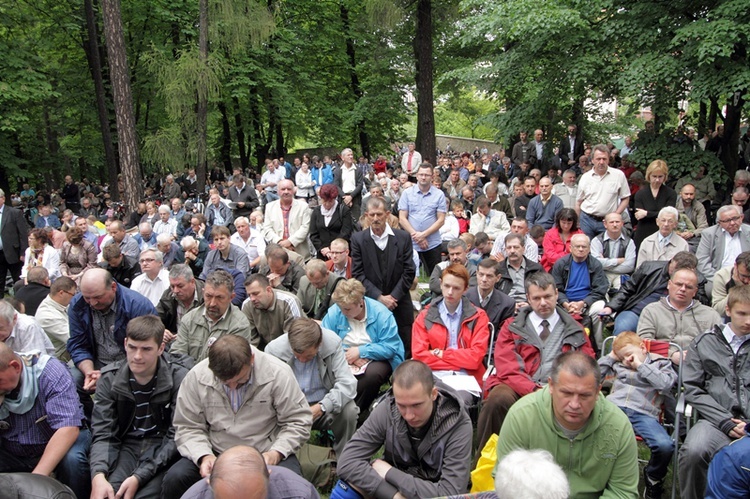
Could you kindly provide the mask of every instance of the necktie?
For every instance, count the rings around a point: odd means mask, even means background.
[[[411,173],[412,171],[412,167],[413,151],[411,152],[409,152],[407,163],[407,173]]]
[[[542,342],[545,343],[548,338],[550,334],[549,323],[546,319],[541,322],[542,330],[539,336]]]
[[[322,303],[325,298],[325,288],[321,289],[316,290],[314,305],[313,310],[314,313],[317,313],[318,308],[320,307]]]

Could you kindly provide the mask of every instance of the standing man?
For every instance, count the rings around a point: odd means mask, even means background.
[[[532,143],[533,149],[531,157],[531,163],[542,172],[546,177],[549,166],[547,160],[550,153],[548,143],[544,139],[544,132],[540,129],[536,129],[534,132],[534,140]]]
[[[366,213],[371,228],[353,234],[351,240],[352,276],[364,284],[368,297],[378,300],[393,312],[399,328],[399,333],[405,348],[406,358],[411,357],[411,331],[414,318],[410,290],[416,274],[413,258],[412,240],[407,232],[397,229],[392,229],[386,222],[388,215],[384,200],[377,198],[369,198]],[[421,168],[418,177],[423,173]]]
[[[593,148],[593,169],[582,175],[578,187],[578,197],[575,209],[578,214],[581,228],[590,239],[605,231],[603,223],[605,215],[615,212],[621,214],[628,206],[630,195],[630,188],[623,172],[617,169],[608,167],[610,155],[606,145],[600,144]]]
[[[28,226],[25,221],[23,215],[20,211],[5,204],[5,193],[0,188],[0,277],[4,295],[5,289],[6,277],[9,270],[14,283],[20,279],[25,251],[28,247]]]
[[[700,239],[701,233],[709,227],[707,217],[706,210],[702,203],[695,201],[696,189],[692,183],[685,183],[680,190],[680,195],[676,203],[676,207],[682,218],[683,213],[687,219],[692,223],[693,229],[688,226],[683,227],[678,222],[677,235],[686,240],[693,251],[697,249]]]
[[[411,141],[408,145],[408,151],[402,156],[401,167],[402,171],[408,175],[410,179],[415,177],[418,169],[422,162],[422,157],[420,153],[415,150],[415,144]]]
[[[568,124],[568,134],[561,142],[559,149],[559,153],[563,169],[564,168],[571,168],[578,163],[579,157],[584,153],[583,140],[577,135],[577,126],[574,124]],[[606,154],[609,158],[609,153]]]
[[[417,174],[417,185],[406,189],[399,200],[399,221],[404,230],[410,234],[414,250],[418,252],[427,273],[431,274],[434,268],[440,260],[441,246],[441,237],[439,231],[445,220],[447,208],[444,194],[431,184],[433,172],[433,167],[427,162],[420,164]]]
[[[61,195],[65,203],[65,208],[70,210],[77,214],[81,207],[79,190],[78,185],[74,183],[72,178],[70,175],[66,175],[64,179],[65,184],[62,190]]]
[[[240,175],[233,176],[233,185],[229,190],[229,199],[235,204],[234,213],[235,218],[242,216],[246,217],[256,208],[260,205],[257,194],[254,187],[247,184],[244,176]]]
[[[511,158],[514,164],[519,165],[522,163],[531,163],[533,158],[536,154],[536,149],[534,145],[528,141],[528,132],[525,130],[521,130],[519,134],[520,138],[520,141],[513,145],[511,156]]]
[[[291,180],[286,179],[279,182],[278,187],[279,199],[271,202],[266,205],[264,224],[261,232],[266,242],[277,244],[286,250],[296,252],[306,260],[310,258],[310,253],[307,240],[309,232],[311,212],[306,202],[300,199],[295,199],[296,188]]]
[[[262,174],[260,183],[257,187],[265,197],[265,204],[278,199],[278,192],[277,194],[278,185],[286,176],[286,172],[278,167],[278,163],[277,160],[272,161],[267,158],[266,163],[267,171]],[[249,212],[247,213],[235,213],[236,216],[248,216]],[[232,195],[230,190],[230,199]],[[235,181],[235,185],[237,185],[236,180]]]
[[[637,497],[639,476],[637,446],[632,427],[625,413],[601,394],[601,373],[596,361],[587,352],[569,351],[558,356],[552,363],[547,386],[524,397],[512,406],[499,433],[497,455],[498,463],[512,451],[518,449],[541,449],[549,451],[565,472],[570,484],[570,497]]]
[[[345,148],[341,153],[342,164],[334,169],[334,185],[338,186],[340,198],[344,204],[350,208],[352,217],[355,221],[359,220],[361,212],[361,197],[364,186],[364,176],[362,172],[354,163],[353,151],[349,148]]]

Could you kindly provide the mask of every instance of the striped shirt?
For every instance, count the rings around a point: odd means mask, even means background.
[[[157,425],[151,410],[150,401],[155,389],[157,377],[155,376],[145,385],[139,384],[131,372],[129,382],[131,391],[135,401],[135,411],[133,421],[133,426],[128,433],[129,437],[142,438],[150,436],[156,431]]]

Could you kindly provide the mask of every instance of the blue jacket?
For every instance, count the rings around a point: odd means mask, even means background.
[[[712,458],[708,472],[708,482],[705,494],[705,499],[736,499],[748,497],[750,489],[750,437],[746,435],[742,438],[732,442],[721,450]]]
[[[404,359],[404,345],[398,334],[398,328],[393,314],[385,305],[369,297],[365,297],[366,317],[367,322],[366,331],[370,337],[371,343],[359,347],[360,357],[369,359],[389,362],[393,371]],[[343,340],[351,329],[348,320],[336,303],[328,311],[322,322],[322,327],[334,331]],[[344,344],[344,348],[349,347]]]
[[[332,184],[334,180],[333,171],[331,164],[326,164],[321,168],[313,167],[311,171],[314,184],[315,187],[319,187],[326,184]]]
[[[152,232],[150,239],[144,241],[144,240],[140,233],[136,234],[135,233],[132,237],[138,244],[142,252],[144,250],[143,243],[145,242],[149,248],[156,248],[157,244],[157,239],[156,241],[157,233]]]
[[[61,229],[61,222],[59,218],[56,214],[52,213],[47,217],[48,225],[57,229]],[[36,219],[35,226],[37,228],[44,228],[45,226],[44,222],[44,218],[40,213]]]
[[[95,361],[96,349],[94,343],[91,309],[79,292],[72,300],[68,308],[69,325],[70,337],[67,344],[68,350],[75,365],[85,360]],[[126,327],[129,321],[133,318],[146,315],[158,315],[154,306],[147,298],[136,292],[117,284],[116,297],[116,315],[113,335],[116,342],[122,349],[124,354],[124,341],[126,334]]]

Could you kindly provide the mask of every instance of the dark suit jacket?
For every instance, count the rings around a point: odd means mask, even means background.
[[[357,199],[361,194],[363,189],[364,183],[364,177],[361,168],[355,166],[355,189],[350,193],[345,193],[342,189],[342,175],[341,166],[336,166],[333,172],[334,178],[334,185],[338,186],[339,192],[339,196],[344,196],[342,195],[348,194],[352,195],[353,199]]]
[[[495,326],[496,335],[502,323],[507,319],[515,315],[515,301],[506,294],[497,289],[494,290],[486,307],[481,307],[477,287],[473,286],[468,289],[465,296],[476,306],[483,309],[487,314],[491,323]]]
[[[350,209],[341,201],[335,211],[328,226],[325,225],[325,218],[321,211],[321,207],[317,207],[311,211],[309,235],[315,249],[319,252],[323,248],[330,247],[331,242],[337,238],[342,238],[348,241],[353,231],[353,222]],[[318,258],[322,258],[321,254]]]
[[[413,252],[411,238],[407,232],[399,229],[393,229],[394,236],[389,237],[386,249],[388,253],[388,268],[383,272],[379,269],[377,247],[370,234],[370,229],[357,232],[351,237],[352,276],[362,282],[366,289],[366,296],[377,299],[383,294],[390,295],[399,302],[394,314],[399,325],[413,323],[413,306],[411,301],[410,290],[416,271],[413,261]]]
[[[0,235],[3,245],[3,251],[6,261],[10,264],[14,264],[19,263],[28,246],[28,226],[23,216],[22,212],[6,204],[2,209],[2,218],[0,222]]]
[[[25,304],[25,314],[31,316],[35,316],[37,310],[42,301],[49,295],[50,291],[49,287],[39,283],[30,282],[26,285],[21,287],[15,294],[15,298]]]
[[[579,136],[576,137],[574,150],[572,159],[570,156],[571,151],[568,134],[561,141],[559,151],[559,155],[561,159],[561,167],[563,170],[568,169],[568,160],[573,159],[577,163],[580,157],[583,153],[583,139]]]
[[[178,301],[173,292],[169,289],[165,290],[156,307],[158,314],[165,328],[171,332],[176,334],[179,326],[177,316]],[[198,306],[202,305],[204,301],[203,293],[204,285],[203,281],[196,279],[195,283],[198,301]],[[189,312],[186,309],[185,313]]]
[[[313,309],[317,290],[310,282],[307,276],[303,276],[300,281],[299,289],[297,295],[307,316],[314,319],[321,320],[326,314],[331,302],[331,296],[339,282],[345,279],[329,271],[327,282],[325,288],[325,295],[323,300],[316,311]]]
[[[235,218],[242,216],[248,217],[252,211],[259,206],[260,203],[254,187],[252,187],[246,182],[244,187],[241,192],[238,193],[236,188],[233,184],[229,190],[229,197],[231,201],[236,203],[244,201],[245,205],[243,208],[235,208],[234,211]]]

